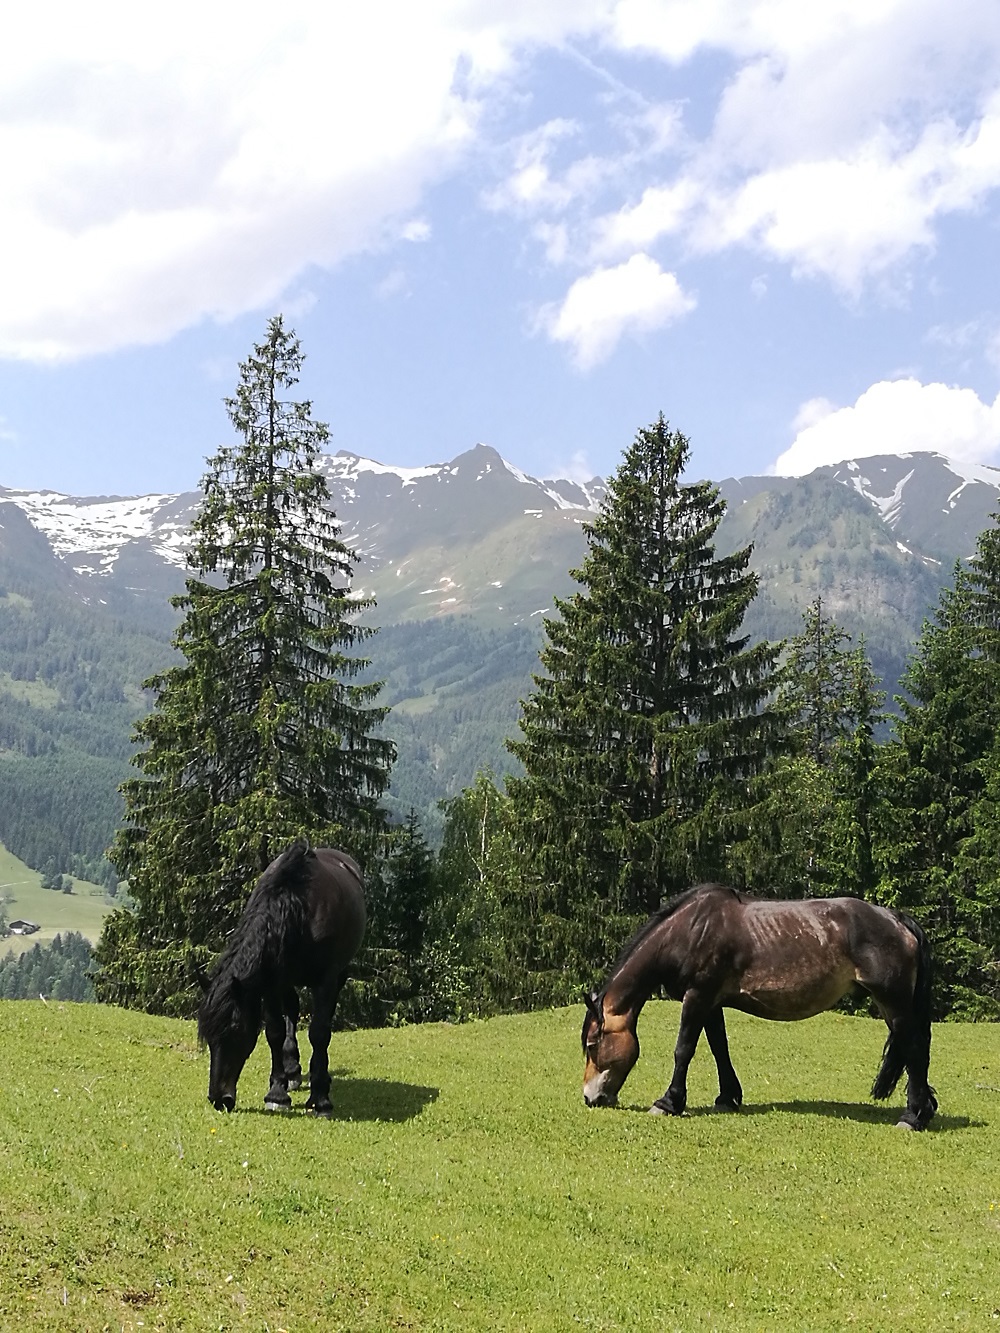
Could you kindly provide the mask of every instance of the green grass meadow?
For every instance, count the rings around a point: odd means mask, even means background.
[[[5,909],[8,920],[26,919],[37,923],[41,929],[28,936],[8,936],[0,940],[0,956],[10,951],[20,955],[38,943],[49,944],[60,932],[77,931],[93,943],[99,938],[103,921],[111,909],[107,904],[102,887],[79,880],[73,880],[73,892],[69,894],[42,888],[40,872],[32,870],[0,844],[0,893],[6,901]]]
[[[678,1012],[672,1003],[648,1004],[640,1025],[643,1053],[616,1110],[587,1110],[581,1100],[580,1008],[475,1023],[334,1034],[335,1116],[329,1121],[262,1111],[267,1063],[263,1040],[241,1081],[238,1112],[220,1116],[206,1102],[207,1056],[197,1049],[193,1025],[88,1005],[4,1001],[0,1006],[0,1056],[4,1151],[0,1158],[0,1327],[84,1330],[562,1330],[974,1329],[1000,1326],[1000,1025],[942,1025],[935,1030],[932,1071],[942,1110],[928,1132],[916,1135],[893,1128],[898,1106],[875,1106],[865,1098],[881,1054],[884,1028],[872,1020],[829,1014],[802,1024],[774,1025],[733,1014],[729,1037],[748,1103],[738,1116],[711,1113],[715,1074],[706,1048],[692,1067],[690,1114],[680,1119],[649,1117],[644,1109],[666,1084]]]

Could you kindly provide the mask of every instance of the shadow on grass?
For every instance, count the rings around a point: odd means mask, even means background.
[[[693,1117],[725,1115],[739,1117],[787,1113],[799,1115],[811,1115],[870,1124],[895,1125],[903,1108],[898,1106],[887,1107],[868,1103],[853,1103],[804,1100],[743,1105],[737,1112],[721,1111],[713,1106],[689,1107],[686,1115]],[[937,1113],[925,1132],[942,1132],[984,1127],[986,1123],[966,1116],[951,1116]],[[648,1108],[635,1103],[626,1109],[648,1113]]]
[[[352,1071],[339,1069],[332,1071],[333,1081],[330,1092],[333,1112],[325,1118],[339,1121],[388,1122],[400,1123],[414,1118],[438,1098],[439,1088],[381,1079],[370,1079],[346,1077]],[[277,1118],[283,1115],[305,1113],[305,1101],[309,1094],[305,1087],[300,1093],[293,1094],[293,1103],[290,1112],[275,1113],[260,1105],[239,1107],[239,1112]]]

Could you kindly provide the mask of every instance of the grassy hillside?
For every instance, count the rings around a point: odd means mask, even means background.
[[[31,948],[34,944],[50,942],[60,932],[77,931],[93,943],[99,936],[104,918],[111,909],[106,903],[103,888],[83,881],[74,881],[72,894],[43,889],[40,883],[41,876],[0,845],[0,893],[5,901],[5,910],[8,921],[25,918],[40,925],[39,931],[29,936],[10,936],[0,939],[0,955],[10,951],[20,953]]]
[[[206,1103],[207,1064],[190,1025],[91,1006],[6,1002],[0,1006],[6,1152],[0,1160],[0,1327],[51,1329],[433,1330],[671,1330],[979,1328],[1000,1316],[1000,1027],[951,1025],[936,1029],[932,1067],[942,1112],[925,1135],[893,1129],[896,1111],[865,1101],[885,1030],[872,1021],[831,1014],[801,1025],[771,1025],[735,1015],[730,1038],[749,1104],[737,1117],[706,1113],[715,1091],[709,1057],[701,1051],[691,1071],[692,1114],[679,1120],[648,1117],[644,1109],[665,1085],[678,1006],[653,1002],[641,1021],[643,1053],[617,1111],[586,1111],[581,1100],[580,1011],[570,1009],[474,1024],[335,1034],[334,1120],[263,1113],[266,1065],[261,1047],[241,1083],[238,1113],[221,1117]]]

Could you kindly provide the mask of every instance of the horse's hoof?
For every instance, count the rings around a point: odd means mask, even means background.
[[[914,1132],[916,1131],[916,1127],[904,1119],[901,1119],[896,1123],[895,1128],[907,1131]]]
[[[322,1118],[328,1120],[332,1119],[333,1115],[333,1109],[331,1105],[310,1108],[311,1114],[316,1118]]]
[[[678,1108],[661,1098],[654,1102],[649,1109],[649,1114],[666,1115],[677,1117],[681,1117],[685,1115],[685,1107]]]
[[[266,1110],[273,1112],[288,1112],[292,1109],[290,1101],[285,1102],[281,1102],[269,1100],[265,1100],[264,1105]]]
[[[739,1104],[731,1101],[720,1099],[716,1099],[714,1104],[716,1111],[724,1113],[737,1113],[740,1108]]]

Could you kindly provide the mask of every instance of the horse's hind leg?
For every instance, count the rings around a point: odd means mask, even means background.
[[[880,993],[876,987],[868,987],[889,1029],[880,1068],[873,1084],[871,1095],[875,1100],[883,1100],[891,1095],[905,1069],[907,1076],[906,1092],[907,1104],[897,1123],[899,1127],[912,1130],[923,1130],[937,1111],[937,1100],[928,1081],[931,1037],[930,1018],[916,1010],[910,998],[899,994]]]
[[[331,1037],[333,1016],[338,998],[347,977],[346,971],[334,979],[313,990],[313,1012],[309,1028],[311,1055],[309,1076],[310,1080],[310,1095],[305,1106],[317,1115],[329,1117],[332,1110],[329,1094],[331,1084],[328,1055],[329,1042]]]
[[[741,1084],[737,1076],[730,1057],[723,1010],[721,1006],[711,1012],[705,1020],[705,1033],[711,1050],[716,1062],[719,1079],[719,1093],[714,1105],[721,1110],[736,1110],[742,1105],[743,1095]]]
[[[931,1039],[932,996],[930,947],[923,932],[916,923],[904,918],[900,926],[916,941],[915,972],[905,979],[897,973],[888,984],[872,984],[862,975],[859,980],[876,1002],[889,1028],[881,1066],[872,1087],[872,1098],[883,1099],[891,1094],[904,1070],[907,1074],[907,1104],[897,1123],[899,1127],[912,1130],[923,1130],[937,1111],[937,1099],[928,1079]]]
[[[906,1093],[906,1107],[897,1122],[897,1127],[913,1130],[923,1130],[937,1111],[937,1100],[928,1080],[930,1052],[930,1024],[921,1021],[914,1014],[906,1014],[889,1020],[890,1035],[887,1042],[887,1048],[895,1040],[899,1042],[903,1052],[907,1074]]]
[[[274,995],[267,995],[264,1002],[264,1029],[271,1055],[270,1087],[264,1098],[264,1104],[268,1109],[277,1110],[287,1109],[292,1105],[288,1092],[288,1077],[286,1071],[284,1053],[287,1030],[284,1009],[280,999]]]
[[[298,995],[294,987],[290,987],[284,997],[285,1034],[282,1053],[286,1085],[289,1091],[295,1091],[301,1087],[302,1073],[296,1032],[299,1015],[299,1002]]]

